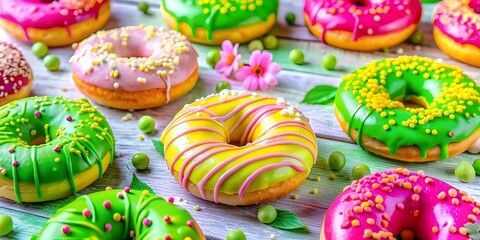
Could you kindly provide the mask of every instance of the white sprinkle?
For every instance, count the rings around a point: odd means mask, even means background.
[[[117,88],[116,89],[120,87],[120,84],[117,82],[115,82],[113,86],[115,87],[113,88]]]
[[[403,48],[398,48],[396,52],[398,54],[403,54],[404,52]]]

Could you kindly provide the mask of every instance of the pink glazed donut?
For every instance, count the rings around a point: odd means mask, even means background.
[[[415,233],[415,239],[430,240],[466,240],[473,237],[473,229],[478,235],[480,203],[476,202],[463,191],[457,189],[442,181],[425,175],[422,170],[415,173],[403,168],[399,168],[373,174],[354,182],[339,195],[330,206],[326,214],[320,239],[324,240],[365,239],[384,239],[395,240],[397,235],[406,229]]]
[[[342,1],[330,0],[305,0],[304,9],[304,15],[306,23],[312,33],[321,39],[324,43],[344,49],[360,51],[372,51],[394,46],[406,40],[415,30],[421,18],[422,8],[420,0],[388,0],[384,1],[372,0],[346,0]]]
[[[434,39],[440,49],[453,58],[459,61],[475,66],[480,67],[480,0],[445,0],[437,5],[433,13],[434,25]]]
[[[42,42],[52,47],[65,46],[82,40],[102,27],[107,21],[110,15],[110,0],[0,0],[0,26],[6,30],[11,35],[20,40],[31,42]]]
[[[27,62],[20,51],[13,45],[0,40],[0,106],[12,101],[23,98],[29,95],[32,86],[33,78],[32,72]]]

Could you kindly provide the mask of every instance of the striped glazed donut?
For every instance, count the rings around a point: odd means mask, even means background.
[[[315,135],[303,114],[281,99],[258,96],[253,93],[223,90],[220,94],[215,94],[198,100],[184,107],[175,117],[162,134],[161,139],[165,146],[165,157],[170,170],[180,184],[188,191],[200,198],[230,205],[243,205],[256,204],[277,199],[286,195],[301,185],[309,173],[317,157],[317,148]]]

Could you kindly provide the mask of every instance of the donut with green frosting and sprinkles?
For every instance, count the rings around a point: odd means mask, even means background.
[[[171,197],[166,200],[150,193],[146,190],[142,191],[130,189],[130,187],[126,187],[122,190],[118,189],[97,192],[82,196],[60,209],[45,225],[38,235],[31,239],[151,239],[174,240],[204,240],[205,238],[198,224],[186,210],[174,204],[174,199]]]
[[[105,117],[85,99],[71,100],[61,97],[41,96],[21,99],[0,107],[0,196],[20,202],[40,202],[58,199],[73,195],[86,187],[96,180],[102,178],[104,172],[113,160],[115,148],[115,141],[113,133]]]
[[[243,43],[260,37],[269,32],[271,28],[275,25],[279,4],[278,0],[216,0],[212,1],[208,0],[162,0],[161,11],[164,20],[167,26],[180,32],[193,42],[211,45],[219,45],[225,40],[229,40],[235,43]]]
[[[387,59],[373,62],[345,76],[337,92],[335,100],[335,114],[344,132],[363,148],[378,155],[393,159],[411,162],[421,162],[447,158],[463,152],[479,138],[480,115],[480,88],[474,81],[464,74],[461,68],[416,56],[402,56],[395,59]]]

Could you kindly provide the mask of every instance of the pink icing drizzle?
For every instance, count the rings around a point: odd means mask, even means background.
[[[21,88],[29,83],[33,77],[31,70],[28,64],[24,58],[22,54],[14,45],[1,41],[0,42],[0,97],[5,97],[9,95],[14,94],[21,90]]]
[[[71,9],[64,5],[66,4],[59,1],[46,2],[41,0],[0,0],[0,17],[8,20],[22,27],[26,38],[29,39],[26,31],[28,28],[47,29],[57,27],[66,27],[69,32],[69,26],[81,22],[94,18],[97,18],[100,8],[105,4],[109,4],[109,0],[98,1],[93,7],[87,10],[81,9]]]
[[[379,231],[390,232],[395,236],[406,228],[414,230],[416,235],[416,239],[443,240],[466,240],[470,237],[461,234],[460,230],[468,223],[480,223],[477,211],[480,204],[475,202],[466,193],[451,186],[447,183],[427,176],[421,171],[417,173],[410,172],[405,168],[401,173],[395,169],[373,174],[354,182],[339,195],[330,206],[327,212],[325,220],[325,239],[370,239],[364,236],[366,228],[378,233]],[[363,202],[369,202],[370,210],[360,212],[353,210]],[[355,227],[350,224],[354,219],[360,222],[360,227]],[[375,220],[373,225],[366,224],[368,218]],[[379,195],[381,198],[381,206],[377,207]],[[393,175],[393,181],[384,181]],[[389,225],[383,228],[382,220]],[[435,226],[439,230],[436,233],[432,230]],[[451,227],[455,227],[455,233],[451,232]],[[373,184],[378,184],[378,188],[373,188]],[[452,203],[458,201],[458,206]],[[417,212],[417,217],[412,216]]]
[[[309,19],[312,25],[319,24],[324,28],[322,40],[325,42],[325,33],[330,30],[339,30],[351,32],[353,36],[353,40],[356,40],[363,36],[380,35],[402,30],[420,21],[422,10],[421,4],[419,0],[387,0],[383,1],[373,0],[364,0],[360,1],[346,0],[342,1],[332,0],[305,0],[304,12]]]
[[[437,5],[433,13],[434,25],[444,34],[461,44],[470,44],[480,48],[480,18],[479,14],[480,10],[480,0],[445,0]]]

